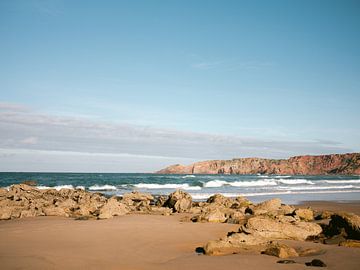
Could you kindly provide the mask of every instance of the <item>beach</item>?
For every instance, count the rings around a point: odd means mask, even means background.
[[[290,246],[319,248],[325,253],[320,255],[293,258],[296,263],[287,265],[275,263],[280,259],[273,256],[257,254],[237,254],[222,256],[209,256],[195,253],[195,249],[204,245],[207,241],[224,237],[227,233],[238,229],[239,224],[211,223],[197,223],[182,221],[187,214],[176,214],[169,216],[131,214],[104,220],[76,220],[71,218],[55,217],[37,217],[0,221],[0,257],[1,269],[133,269],[258,269],[310,269],[303,264],[315,258],[320,259],[327,264],[327,269],[358,269],[360,264],[360,249],[300,241],[282,240]],[[318,203],[313,207],[319,210],[345,211],[350,210],[356,213],[360,214],[360,205],[358,201],[345,203],[329,202]],[[303,202],[303,205],[311,205],[312,202]]]

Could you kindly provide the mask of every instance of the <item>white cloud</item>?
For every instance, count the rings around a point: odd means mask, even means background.
[[[32,145],[37,144],[38,140],[38,138],[36,137],[28,137],[22,140],[20,140],[20,143],[25,144]]]
[[[312,141],[297,141],[258,139],[245,138],[240,136],[229,136],[205,133],[186,132],[177,130],[161,129],[149,126],[142,126],[101,121],[68,116],[64,117],[39,113],[21,106],[0,103],[0,146],[2,155],[0,157],[0,170],[7,171],[11,168],[16,169],[20,166],[32,166],[38,170],[47,170],[57,168],[56,171],[68,170],[71,168],[76,171],[86,169],[89,164],[94,164],[89,169],[112,171],[131,171],[135,172],[154,171],[164,166],[176,163],[189,163],[196,160],[211,159],[224,159],[255,156],[259,157],[282,158],[302,154],[317,154],[351,152],[351,149],[347,149],[337,142],[316,140]],[[112,162],[111,157],[118,162]]]

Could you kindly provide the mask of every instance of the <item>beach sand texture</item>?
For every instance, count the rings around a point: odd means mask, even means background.
[[[244,254],[237,254],[225,256],[215,256],[199,255],[195,252],[195,248],[204,245],[207,241],[225,236],[229,231],[237,230],[240,225],[232,224],[180,222],[181,217],[185,214],[177,214],[170,216],[144,215],[137,215],[133,214],[106,220],[87,220],[81,221],[68,218],[54,217],[43,217],[27,218],[0,222],[0,269],[127,269],[131,270],[142,269],[310,269],[303,264],[315,258],[321,259],[328,265],[327,269],[360,269],[360,249],[318,244],[309,242],[289,241],[283,241],[291,246],[314,247],[319,247],[326,252],[316,256],[295,258],[296,264],[285,265],[276,263],[280,258],[266,255]],[[338,209],[344,210],[344,204],[337,204]],[[356,207],[350,206],[359,211],[359,203]]]

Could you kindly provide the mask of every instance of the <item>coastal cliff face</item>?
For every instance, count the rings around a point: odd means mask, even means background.
[[[360,153],[349,153],[347,154],[337,154],[313,156],[308,155],[304,156],[297,156],[286,159],[279,159],[243,158],[228,160],[217,160],[197,162],[187,166],[176,164],[156,172],[162,174],[258,174],[256,173],[264,174],[311,175],[342,174],[344,175],[349,174],[360,175]]]

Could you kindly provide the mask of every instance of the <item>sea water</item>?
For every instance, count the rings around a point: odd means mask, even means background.
[[[93,192],[100,192],[110,196],[113,195],[121,195],[133,191],[147,192],[156,195],[167,195],[177,189],[181,189],[191,194],[194,200],[205,200],[212,195],[218,193],[228,197],[245,196],[255,202],[265,200],[269,198],[278,197],[282,199],[285,203],[297,203],[302,201],[315,200],[335,201],[354,200],[360,200],[360,176],[327,175],[321,176],[310,176],[298,175],[294,176],[286,175],[184,175],[150,174],[98,173],[6,173],[4,172],[0,174],[0,186],[5,187],[28,180],[33,180],[37,182],[37,186],[42,189],[53,188],[57,189],[66,188],[78,188]]]

